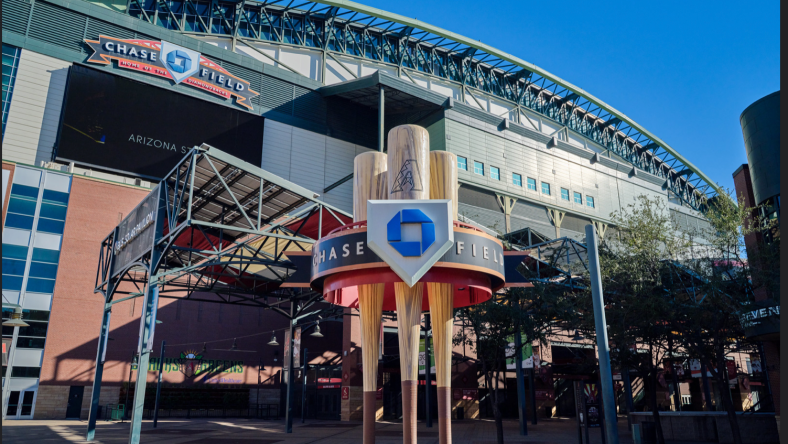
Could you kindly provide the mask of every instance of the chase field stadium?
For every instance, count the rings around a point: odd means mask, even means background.
[[[271,218],[284,216],[309,200],[324,205],[346,222],[352,210],[353,157],[368,150],[386,151],[386,133],[395,126],[412,123],[428,129],[430,149],[453,152],[459,161],[459,219],[521,247],[584,241],[584,226],[593,222],[600,234],[609,233],[610,214],[642,195],[662,198],[680,227],[695,228],[704,224],[704,207],[718,192],[714,182],[669,144],[592,94],[539,67],[471,38],[407,17],[347,1],[94,0],[3,0],[2,29],[3,51],[3,302],[21,305],[32,328],[3,328],[3,339],[13,351],[3,371],[3,415],[22,418],[84,417],[87,412],[103,301],[94,294],[97,259],[103,238],[195,147],[205,143],[247,164],[281,178],[278,196],[298,195],[302,199],[278,206]],[[265,320],[273,311],[248,317],[243,304],[222,309],[165,302],[159,309],[163,331],[192,336],[189,344],[232,335],[242,337],[276,324]],[[105,370],[100,406],[123,402],[138,333],[139,303],[131,299],[115,306],[107,360],[119,364]],[[282,362],[269,350],[236,366],[234,378],[215,378],[202,384],[222,387],[248,404],[282,403],[277,380],[258,376],[274,374]],[[361,386],[360,379],[347,378],[348,361],[342,332],[351,322],[327,332],[325,342],[310,345],[310,354],[334,349],[336,356],[322,364],[327,376],[307,383],[334,396],[316,413],[349,420],[355,414],[333,383]],[[229,162],[217,172],[230,187],[241,182]],[[475,373],[459,402],[479,402]],[[169,389],[174,394],[181,383],[196,389],[189,377],[174,371]],[[540,354],[557,362],[566,344],[559,341]],[[549,393],[539,400],[555,412],[562,401]],[[384,328],[387,347],[395,329]],[[199,192],[211,193],[210,180]]]

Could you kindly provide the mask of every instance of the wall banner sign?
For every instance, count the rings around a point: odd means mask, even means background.
[[[158,41],[131,39],[121,39],[100,35],[98,40],[85,40],[93,52],[85,62],[107,65],[114,59],[118,67],[170,79],[176,84],[183,83],[227,99],[236,98],[236,104],[251,110],[252,108],[251,99],[260,94],[250,89],[250,83],[233,75],[217,64],[195,51],[164,41]]]

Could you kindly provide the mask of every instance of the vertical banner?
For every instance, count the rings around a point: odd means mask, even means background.
[[[301,367],[300,357],[301,339],[301,327],[299,326],[295,328],[294,332],[293,351],[294,367],[297,368]]]
[[[419,375],[424,375],[425,373],[426,356],[425,347],[425,340],[420,338],[419,347],[419,353],[418,357],[419,369]],[[430,355],[430,374],[436,374],[435,361],[434,350]]]
[[[521,341],[523,345],[521,350],[520,357],[522,364],[522,368],[534,368],[533,348],[531,343],[527,339],[525,334],[521,334]],[[515,357],[515,349],[514,336],[512,336],[509,341],[508,346],[505,352],[505,356],[506,368],[509,370],[516,370]]]
[[[586,416],[588,423],[588,427],[593,428],[601,427],[600,402],[599,390],[596,383],[584,383],[584,394],[586,402]]]

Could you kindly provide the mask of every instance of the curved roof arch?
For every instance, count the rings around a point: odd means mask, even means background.
[[[207,3],[194,0],[170,0],[166,2],[147,0],[130,0],[127,14],[187,34],[220,35],[243,41],[261,41],[318,50],[333,58],[335,54],[367,59],[392,66],[409,77],[408,71],[458,84],[476,100],[474,94],[486,94],[518,108],[529,109],[577,132],[608,149],[640,169],[665,179],[664,188],[694,209],[703,211],[709,198],[722,193],[714,182],[674,148],[620,111],[583,89],[533,64],[481,42],[418,20],[347,0],[246,0],[210,1],[210,8],[199,7]],[[282,67],[295,71],[284,63],[277,60]],[[179,3],[176,9],[166,5]]]

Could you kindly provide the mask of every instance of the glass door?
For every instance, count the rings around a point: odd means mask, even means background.
[[[6,418],[9,419],[30,419],[32,416],[33,407],[35,398],[35,391],[12,391],[10,394],[8,404]]]

